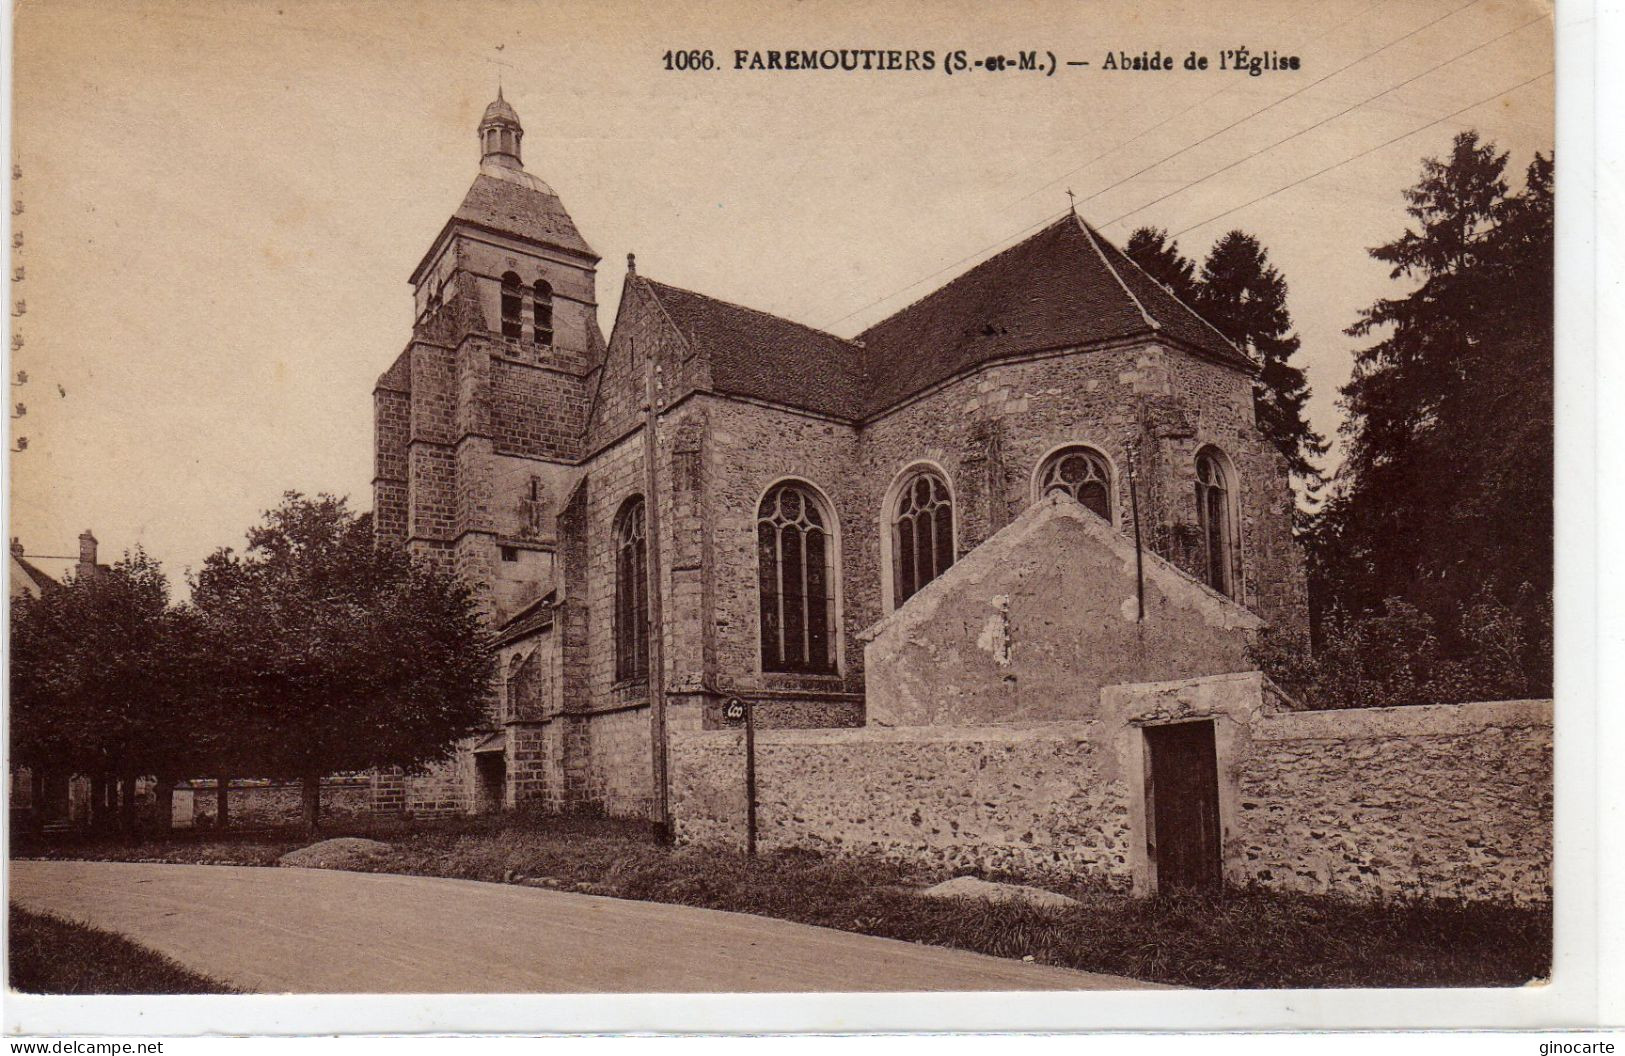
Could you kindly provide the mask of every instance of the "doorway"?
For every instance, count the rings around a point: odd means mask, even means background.
[[[1143,727],[1147,751],[1147,788],[1148,850],[1157,890],[1217,888],[1222,881],[1217,773],[1214,723],[1210,720]]]
[[[477,785],[476,811],[480,813],[498,812],[504,808],[506,776],[505,756],[503,751],[476,751],[475,758]]]

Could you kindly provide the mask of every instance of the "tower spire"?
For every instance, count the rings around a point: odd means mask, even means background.
[[[523,169],[520,146],[524,132],[517,113],[504,99],[499,75],[499,85],[496,99],[486,108],[478,129],[482,151],[482,164],[487,162],[515,169]]]

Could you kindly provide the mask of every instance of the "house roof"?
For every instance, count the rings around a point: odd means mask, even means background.
[[[858,336],[863,348],[869,389],[866,411],[873,414],[965,369],[1009,355],[1160,333],[1247,370],[1252,363],[1233,345],[1080,218],[1070,215],[985,261]]]
[[[10,555],[10,594],[14,596],[20,593],[29,592],[39,595],[59,588],[60,584],[55,578],[46,573],[24,557],[14,551]]]
[[[819,330],[774,315],[640,277],[636,280],[656,299],[693,352],[706,354],[711,368],[713,390],[724,393],[756,398],[846,418],[857,418],[863,411],[862,350],[854,343]]]
[[[558,196],[546,182],[520,169],[486,163],[481,168],[453,218],[597,259],[591,248],[582,237]]]

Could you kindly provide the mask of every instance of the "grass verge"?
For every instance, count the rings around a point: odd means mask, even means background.
[[[522,879],[558,889],[750,913],[851,931],[1177,985],[1226,988],[1516,986],[1548,975],[1553,927],[1549,908],[1418,901],[1364,903],[1257,889],[1170,895],[1142,901],[1087,885],[1046,885],[1079,899],[1080,905],[1050,911],[1014,904],[925,899],[914,891],[944,876],[861,858],[828,859],[800,851],[767,854],[755,859],[715,849],[661,847],[647,839],[640,826],[585,820],[519,818],[459,819],[392,831],[370,826],[323,832],[323,836],[362,834],[391,842],[392,849],[361,867],[373,871],[504,882]],[[266,864],[306,841],[288,832],[265,831],[131,845],[101,844],[63,845],[55,857]]]
[[[9,908],[9,962],[8,981],[11,988],[24,993],[88,995],[227,994],[239,992],[183,967],[166,957],[110,932],[52,916],[30,912],[12,904]]]

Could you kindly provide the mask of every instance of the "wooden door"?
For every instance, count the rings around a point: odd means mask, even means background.
[[[1201,721],[1143,728],[1148,749],[1148,835],[1158,891],[1219,886],[1222,877],[1220,851],[1216,753],[1213,722]]]

